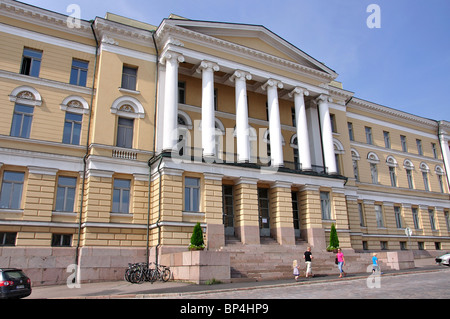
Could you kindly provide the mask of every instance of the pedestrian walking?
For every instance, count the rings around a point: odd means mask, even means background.
[[[312,263],[313,255],[312,257],[311,247],[307,247],[307,251],[305,252],[303,257],[305,261],[306,267],[305,277],[308,278],[309,274],[311,277],[315,277],[314,276],[312,272]]]
[[[380,272],[380,266],[379,268],[378,258],[376,253],[373,253],[372,262],[372,270],[373,274],[376,272]]]
[[[346,274],[343,269],[343,265],[344,267],[346,265],[344,255],[342,252],[342,251],[339,247],[336,257],[338,263],[338,267],[340,272],[340,274],[339,278],[343,278],[341,277],[346,276]]]
[[[300,274],[300,270],[299,272],[300,267],[297,260],[294,260],[293,263],[293,274],[296,281],[298,281],[298,278]]]

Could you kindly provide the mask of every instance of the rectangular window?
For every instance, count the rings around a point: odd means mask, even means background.
[[[13,232],[0,232],[0,247],[5,246],[15,246],[16,241],[17,233]]]
[[[20,209],[21,205],[22,195],[24,180],[24,173],[19,172],[15,172],[5,171],[3,175],[2,187],[0,191],[0,208],[5,209],[12,209],[16,210]]]
[[[410,169],[406,169],[407,178],[408,184],[409,189],[414,189],[414,186],[412,174],[412,170]]]
[[[178,103],[182,104],[186,104],[186,83],[184,82],[178,82]]]
[[[435,217],[435,213],[433,209],[429,209],[428,212],[429,212],[429,216],[431,228],[433,231],[436,230]]]
[[[24,48],[22,62],[20,74],[36,77],[39,77],[42,57],[42,51],[26,48]]]
[[[435,159],[438,159],[438,155],[437,148],[435,143],[431,143],[433,155]]]
[[[129,214],[130,201],[131,185],[131,180],[119,179],[115,179],[114,182],[113,196],[113,200],[112,213],[118,213]]]
[[[185,180],[185,186],[184,184],[185,191],[184,195],[185,195],[184,201],[185,205],[184,206],[184,210],[188,212],[199,212],[200,210],[200,179],[196,178],[192,178],[186,177]]]
[[[350,122],[346,123],[348,124],[348,129],[350,141],[354,141],[354,137],[353,124]]]
[[[300,228],[299,209],[298,193],[296,192],[291,192],[292,204],[293,216],[294,228],[295,230],[299,230]]]
[[[366,140],[367,144],[371,144],[371,145],[373,144],[372,129],[371,127],[365,127]]]
[[[89,62],[73,59],[72,61],[72,65],[70,79],[70,84],[79,86],[86,87],[87,81],[88,68]]]
[[[450,213],[447,211],[444,212],[444,213],[447,229],[450,233]]]
[[[332,128],[332,132],[334,133],[338,133],[337,132],[336,118],[335,114],[330,114],[330,119]]]
[[[384,228],[384,221],[382,207],[381,205],[375,205],[375,210],[377,225],[378,228]]]
[[[74,207],[76,188],[77,178],[73,177],[66,177],[60,176],[58,179],[57,193],[56,200],[55,211],[60,212],[74,212]]]
[[[441,193],[444,193],[444,186],[443,179],[442,175],[437,175],[438,179],[438,181],[440,188]]]
[[[14,112],[13,117],[10,135],[13,137],[30,138],[31,126],[33,117],[34,107],[17,104],[15,104]]]
[[[423,155],[422,141],[420,139],[416,139],[416,141],[418,152],[419,155]]]
[[[423,179],[424,185],[426,191],[430,191],[428,176],[428,173],[426,172],[422,172]]]
[[[360,225],[361,227],[365,227],[364,209],[364,208],[362,203],[358,203],[358,209],[360,220]]]
[[[397,228],[403,228],[402,224],[401,209],[400,207],[396,206],[395,205],[394,209],[396,224]]]
[[[223,221],[225,228],[233,228],[234,226],[234,195],[233,186],[231,185],[223,185],[222,189],[223,193]],[[232,232],[234,235],[234,230]]]
[[[401,141],[402,151],[404,152],[408,152],[406,137],[406,136],[401,135],[401,137],[400,135]]]
[[[386,131],[384,131],[383,134],[384,136],[385,148],[389,148],[389,149],[391,148],[390,133]]]
[[[123,65],[123,69],[122,80],[121,88],[129,90],[136,91],[137,79],[137,67],[132,67]]]
[[[295,127],[296,127],[296,116],[295,107],[292,107],[291,110],[292,126]]]
[[[72,235],[68,234],[52,234],[52,241],[51,243],[52,247],[71,247],[72,243]]]
[[[82,124],[82,120],[83,116],[80,114],[75,114],[67,112],[66,112],[64,128],[63,135],[63,143],[66,144],[79,145],[80,143],[81,130]]]
[[[354,176],[357,182],[358,180],[359,182],[359,174],[358,161],[355,159],[352,160],[353,164],[353,168]]]
[[[420,229],[419,220],[418,208],[413,207],[412,210],[412,214],[415,230]]]
[[[321,209],[322,213],[322,219],[325,220],[331,220],[331,212],[330,193],[328,192],[320,192]]]
[[[397,179],[396,174],[395,167],[389,167],[389,171],[391,183],[392,188],[393,187],[397,187]]]
[[[374,184],[378,184],[378,174],[377,165],[373,163],[370,164],[371,173],[372,183]]]
[[[120,117],[118,119],[117,144],[116,146],[124,148],[132,148],[133,144],[134,119],[128,119]]]

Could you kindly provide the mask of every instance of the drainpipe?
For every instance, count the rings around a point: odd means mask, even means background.
[[[446,162],[446,157],[447,157],[444,153],[445,151],[443,147],[443,143],[441,143],[441,135],[443,140],[443,134],[441,131],[441,123],[440,121],[436,121],[438,126],[438,139],[441,152],[443,159],[444,170],[446,174],[446,179],[448,188],[450,191],[450,178],[449,173],[450,175],[449,167],[447,167]],[[450,161],[450,159],[447,159],[447,161]],[[444,142],[445,144],[445,139]]]
[[[150,259],[149,242],[150,244],[150,217],[151,195],[150,197],[151,191],[151,167],[154,162],[156,150],[156,122],[157,116],[158,94],[159,72],[159,52],[155,37],[156,30],[151,31],[153,42],[156,52],[155,89],[154,112],[153,137],[153,153],[152,157],[148,161],[149,170],[148,189],[148,205],[147,218],[146,251],[146,263],[148,263]],[[157,253],[158,246],[155,251],[156,257]],[[160,218],[158,216],[158,224]],[[159,172],[159,166],[158,169]]]
[[[87,169],[87,160],[89,156],[90,140],[91,123],[92,119],[93,105],[95,90],[96,79],[97,71],[98,53],[99,49],[99,43],[93,26],[96,20],[91,20],[91,28],[96,43],[96,47],[94,67],[94,71],[90,104],[90,108],[88,126],[86,145],[86,149],[85,154],[83,158],[83,173],[81,194],[79,212],[78,235],[76,250],[75,262],[79,271],[80,267],[79,258],[81,237],[82,221],[83,204],[85,189],[85,185]],[[73,281],[76,282],[79,275],[80,275],[78,270]]]

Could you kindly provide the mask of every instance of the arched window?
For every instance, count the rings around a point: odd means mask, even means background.
[[[37,90],[31,87],[27,86],[22,86],[14,89],[9,96],[11,102],[15,102],[13,117],[11,127],[10,136],[17,137],[26,138],[30,138],[31,128],[33,118],[34,108],[36,106],[42,106],[42,100],[41,96]]]

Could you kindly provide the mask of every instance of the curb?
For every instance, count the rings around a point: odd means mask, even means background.
[[[215,289],[198,291],[174,293],[136,294],[120,294],[114,295],[94,296],[72,297],[64,298],[62,299],[73,300],[88,299],[92,300],[99,299],[138,299],[169,298],[197,295],[202,295],[219,293],[241,291],[261,289],[270,289],[284,287],[300,286],[333,283],[338,282],[359,280],[368,278],[368,274],[363,274],[358,274],[352,275],[349,277],[339,278],[327,278],[323,280],[308,281],[308,280],[299,282],[285,283],[279,283],[246,287],[242,287],[219,289]],[[448,269],[434,269],[408,270],[395,272],[383,273],[381,277],[388,277],[435,272],[441,272],[450,270]],[[335,274],[326,276],[335,276]],[[56,300],[61,298],[52,298]]]

